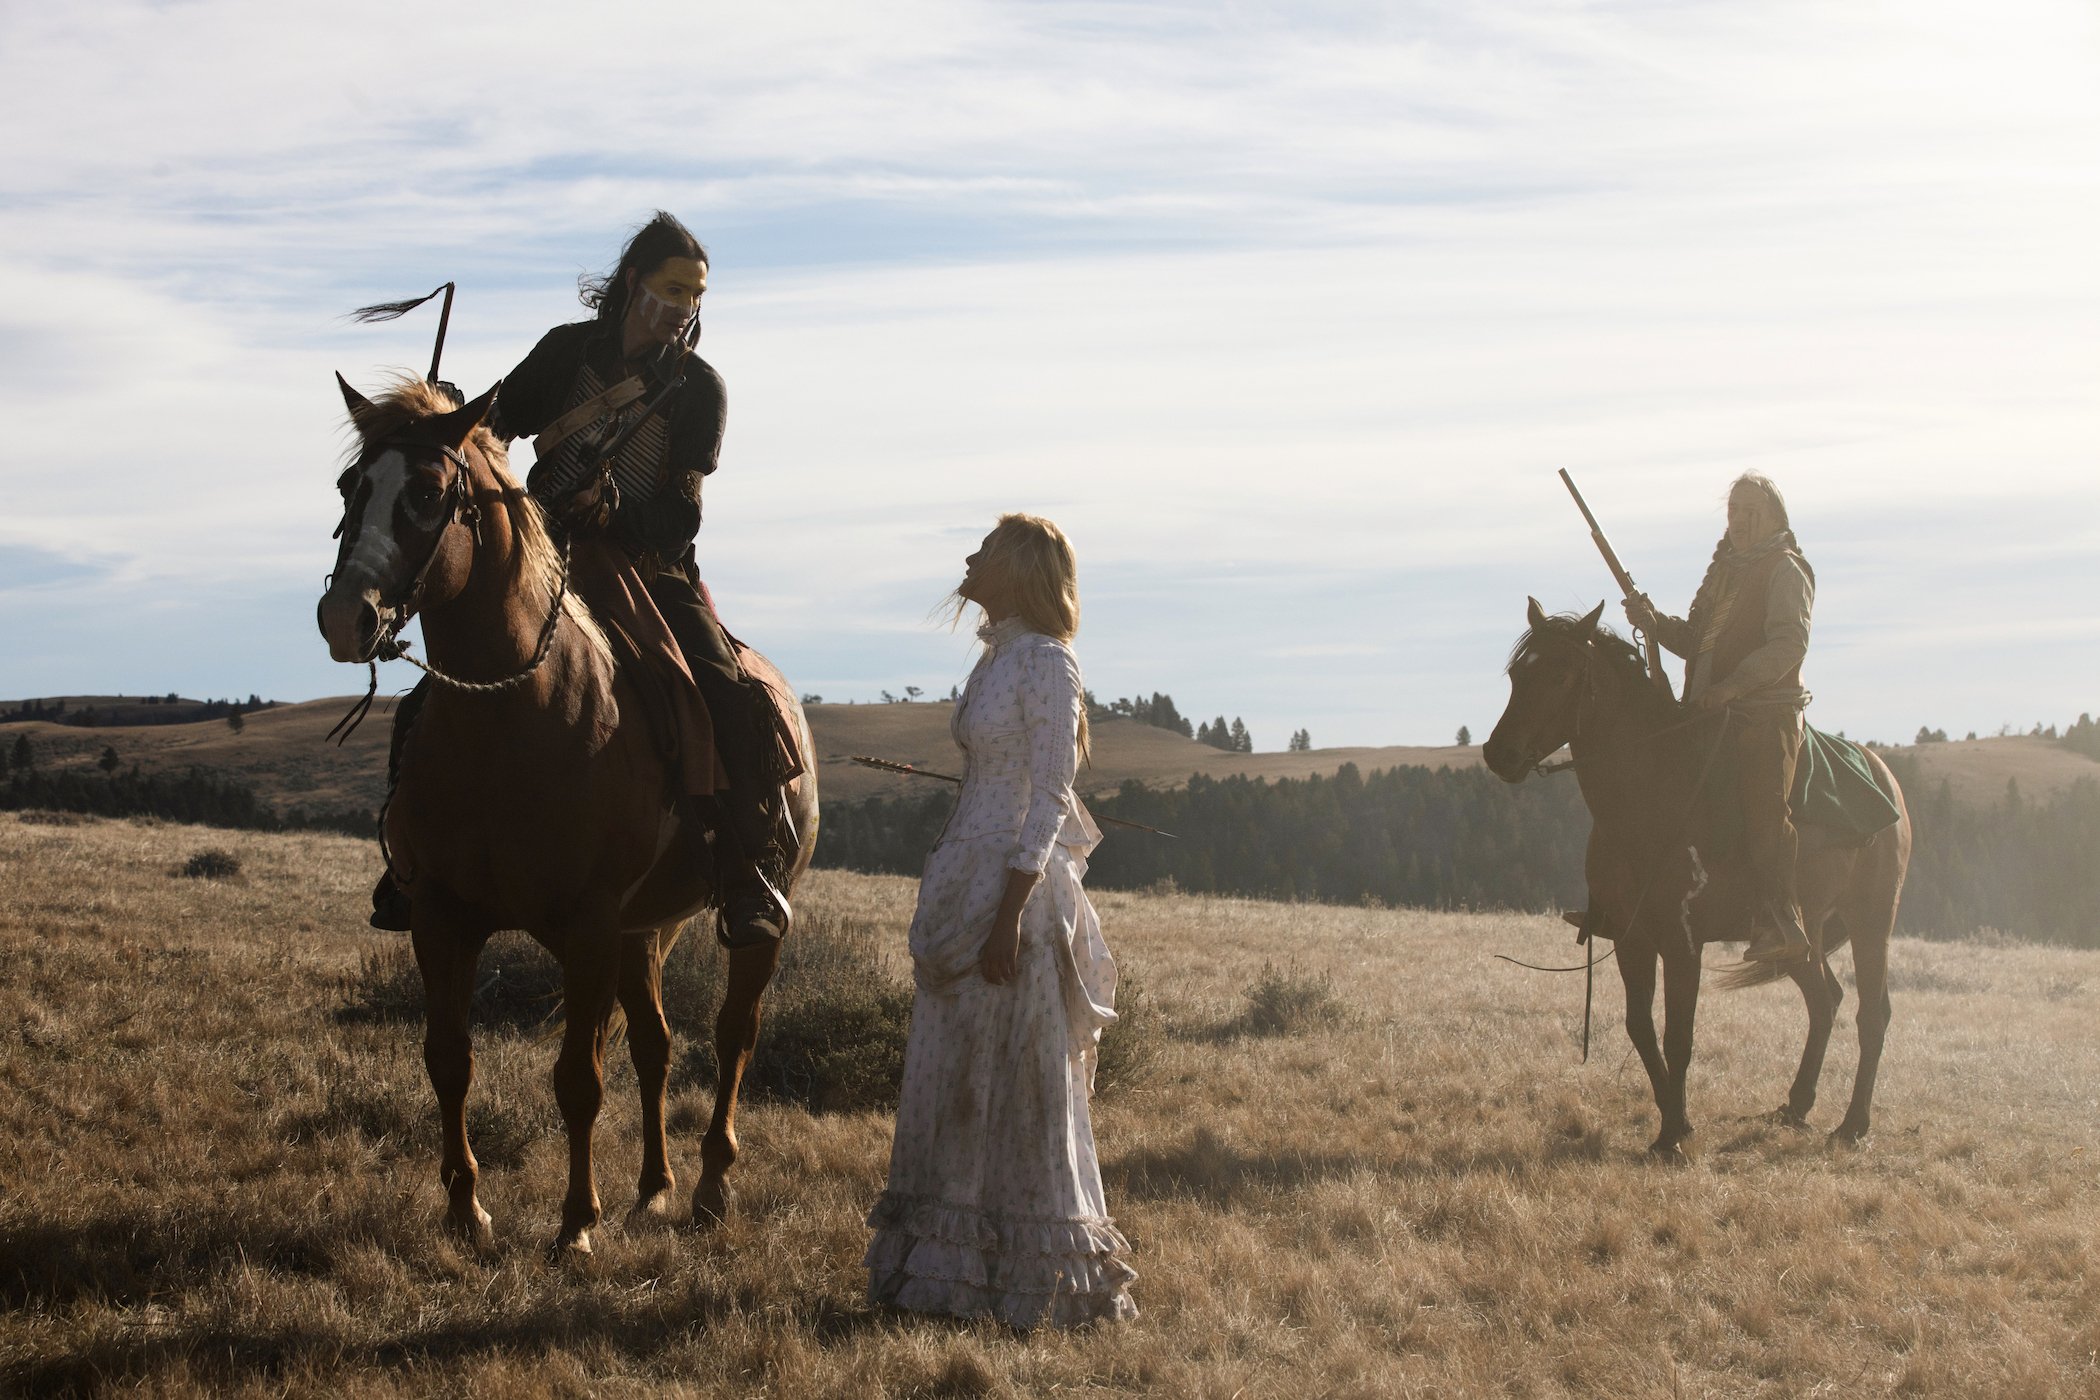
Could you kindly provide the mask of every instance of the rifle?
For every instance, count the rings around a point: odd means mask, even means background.
[[[1622,564],[1568,471],[1564,467],[1558,473],[1589,527],[1592,538],[1625,598],[1629,601],[1641,595],[1632,577]],[[1651,679],[1665,695],[1671,694],[1669,682],[1662,668],[1659,645],[1653,635],[1635,627],[1642,642]]]

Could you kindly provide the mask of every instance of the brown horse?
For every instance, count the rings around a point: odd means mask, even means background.
[[[554,1251],[587,1252],[601,1213],[592,1164],[592,1135],[616,1004],[623,1012],[642,1099],[644,1148],[634,1216],[665,1216],[674,1184],[662,1118],[671,1041],[661,1002],[661,961],[681,922],[715,902],[713,866],[680,822],[672,777],[649,731],[642,698],[584,605],[568,591],[566,558],[552,542],[537,505],[509,474],[504,447],[481,426],[496,389],[460,408],[432,387],[405,381],[374,403],[341,384],[360,446],[339,484],[346,506],[336,571],[317,611],[335,660],[369,661],[409,613],[420,613],[430,668],[441,673],[409,734],[384,829],[390,859],[412,898],[413,947],[426,989],[425,1063],[440,1106],[448,1227],[478,1244],[491,1241],[490,1220],[476,1199],[477,1165],[466,1136],[464,1106],[473,1075],[468,1013],[478,955],[492,932],[522,928],[563,964],[565,1024],[553,1082],[570,1143],[569,1183]],[[696,1224],[720,1219],[728,1207],[726,1175],[738,1151],[733,1119],[741,1078],[757,1039],[760,999],[778,961],[778,943],[732,950],[716,1038],[718,1085],[692,1210]],[[817,830],[813,746],[798,709],[795,715],[804,773],[791,787],[789,803],[801,843],[786,884],[806,870]]]
[[[1710,849],[1701,853],[1699,805],[1726,713],[1689,711],[1653,683],[1637,649],[1598,624],[1603,605],[1585,616],[1548,616],[1531,600],[1528,631],[1517,641],[1508,670],[1512,698],[1482,753],[1489,769],[1509,783],[1522,781],[1565,743],[1594,822],[1587,855],[1591,933],[1613,939],[1626,996],[1626,1029],[1649,1075],[1662,1120],[1653,1153],[1675,1155],[1694,1131],[1684,1106],[1704,943],[1750,936],[1746,874]],[[1843,989],[1826,957],[1850,941],[1859,996],[1860,1056],[1850,1106],[1833,1137],[1856,1143],[1870,1130],[1872,1095],[1890,1012],[1886,961],[1912,840],[1900,788],[1884,763],[1868,752],[1875,780],[1900,814],[1896,823],[1861,843],[1811,826],[1801,826],[1797,884],[1814,959],[1785,965],[1753,964],[1730,974],[1724,986],[1750,986],[1789,977],[1801,988],[1809,1018],[1808,1038],[1787,1102],[1774,1116],[1792,1126],[1806,1126]],[[1658,1048],[1653,1006],[1658,956],[1664,970],[1665,1034]]]

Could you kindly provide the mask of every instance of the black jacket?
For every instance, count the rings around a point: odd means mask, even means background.
[[[726,392],[720,374],[696,355],[688,357],[681,385],[661,412],[668,430],[664,485],[648,501],[624,502],[612,525],[616,534],[632,547],[654,549],[664,561],[678,557],[694,539],[701,520],[700,481],[717,468],[726,415]],[[602,384],[611,385],[635,372],[619,355],[618,329],[593,320],[559,326],[549,331],[504,380],[492,416],[492,427],[503,439],[536,434],[579,401],[582,369],[588,364]],[[652,382],[648,369],[643,371],[645,385]]]

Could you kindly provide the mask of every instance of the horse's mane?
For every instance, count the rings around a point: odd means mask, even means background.
[[[511,523],[520,588],[530,595],[551,597],[561,585],[564,567],[561,552],[548,531],[540,504],[510,472],[506,445],[484,425],[477,425],[463,447],[468,458],[484,462],[498,483],[498,495]],[[393,375],[367,410],[352,417],[360,441],[353,457],[365,441],[396,435],[418,422],[454,411],[459,405],[436,386],[409,373]],[[565,595],[564,609],[592,646],[610,656],[610,647],[600,626],[572,588]]]
[[[1537,646],[1555,641],[1579,646],[1587,642],[1594,643],[1599,656],[1625,679],[1647,684],[1649,673],[1643,654],[1634,644],[1600,621],[1587,631],[1583,630],[1584,615],[1567,612],[1549,616],[1542,626],[1529,628],[1519,637],[1511,652],[1505,667],[1506,672]]]
[[[369,407],[351,418],[361,442],[352,448],[353,459],[363,442],[395,436],[414,423],[447,414],[459,407],[444,391],[420,377],[401,370],[390,375],[378,396],[369,400]],[[507,469],[507,453],[502,443],[484,426],[477,426],[466,444]]]

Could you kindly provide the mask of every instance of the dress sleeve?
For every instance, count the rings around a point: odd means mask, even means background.
[[[1055,643],[1031,646],[1020,659],[1023,670],[1019,694],[1028,743],[1030,793],[1024,822],[1009,868],[1034,872],[1043,871],[1071,801],[1072,784],[1076,775],[1079,720],[1083,712],[1083,688],[1076,660],[1066,645]]]

